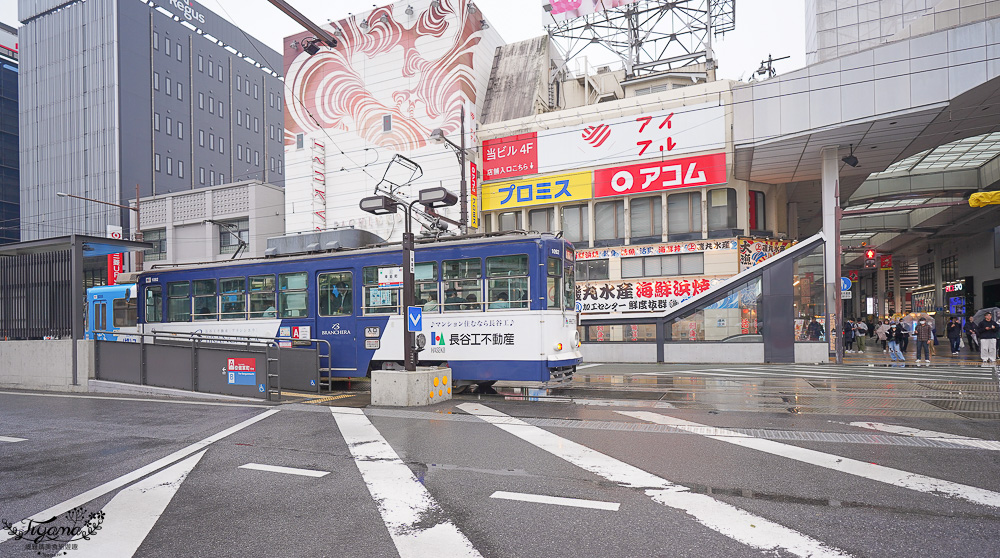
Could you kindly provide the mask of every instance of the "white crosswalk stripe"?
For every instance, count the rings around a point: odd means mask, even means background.
[[[916,382],[925,381],[992,381],[996,379],[990,368],[970,367],[930,367],[910,365],[897,367],[846,365],[833,365],[784,364],[768,366],[764,365],[738,366],[734,365],[717,368],[624,372],[615,373],[634,376],[695,376],[741,378],[763,378],[770,377],[816,379],[865,379],[879,381],[909,381]],[[593,373],[607,373],[604,369],[592,370]],[[614,365],[600,365],[608,369]]]

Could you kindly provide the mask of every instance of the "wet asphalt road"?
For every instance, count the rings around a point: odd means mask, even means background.
[[[67,501],[90,512],[106,511],[101,530],[75,548],[52,542],[47,550],[27,549],[25,540],[0,539],[0,556],[77,555],[134,556],[687,556],[710,557],[749,556],[997,556],[1000,542],[1000,422],[995,418],[1000,394],[989,380],[925,380],[680,377],[649,383],[610,377],[582,382],[583,374],[574,386],[546,390],[501,386],[498,395],[470,395],[421,409],[330,409],[344,400],[271,406],[0,393],[0,519],[14,523]],[[142,486],[144,474],[112,482],[176,452],[181,456],[148,470],[156,489]],[[326,475],[309,476],[243,468],[247,464],[288,467]],[[210,437],[254,418],[260,419],[225,436]],[[573,499],[541,504],[536,497]]]

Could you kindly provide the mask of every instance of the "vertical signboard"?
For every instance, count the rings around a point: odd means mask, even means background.
[[[107,257],[107,266],[108,270],[107,285],[113,285],[117,284],[117,276],[124,271],[123,266],[123,254],[118,254],[109,254]],[[107,237],[112,239],[119,240],[123,239],[123,230],[121,226],[107,225]]]
[[[480,206],[478,182],[477,166],[474,162],[470,162],[470,183],[469,181],[470,192],[469,201],[470,199],[469,209],[470,213],[469,218],[469,226],[472,228],[478,228],[480,219]]]
[[[892,270],[892,254],[879,254],[880,266],[880,270]]]

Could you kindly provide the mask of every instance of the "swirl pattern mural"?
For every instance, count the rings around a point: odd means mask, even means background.
[[[284,57],[287,90],[285,144],[293,146],[296,134],[328,129],[354,133],[367,143],[400,152],[408,152],[424,146],[432,129],[441,128],[448,134],[459,134],[459,109],[467,100],[476,104],[477,94],[473,77],[474,50],[481,40],[480,24],[463,0],[439,0],[414,9],[413,15],[405,15],[406,3],[374,9],[367,17],[355,16],[336,22],[341,32],[337,49],[324,48],[313,57],[289,45],[311,35],[304,33],[286,39]],[[391,114],[391,131],[383,131],[383,118]],[[325,28],[333,34],[334,26],[328,24]]]

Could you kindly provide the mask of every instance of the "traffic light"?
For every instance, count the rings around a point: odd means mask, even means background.
[[[876,269],[876,258],[877,254],[875,249],[866,249],[864,253],[865,259],[865,269]]]

